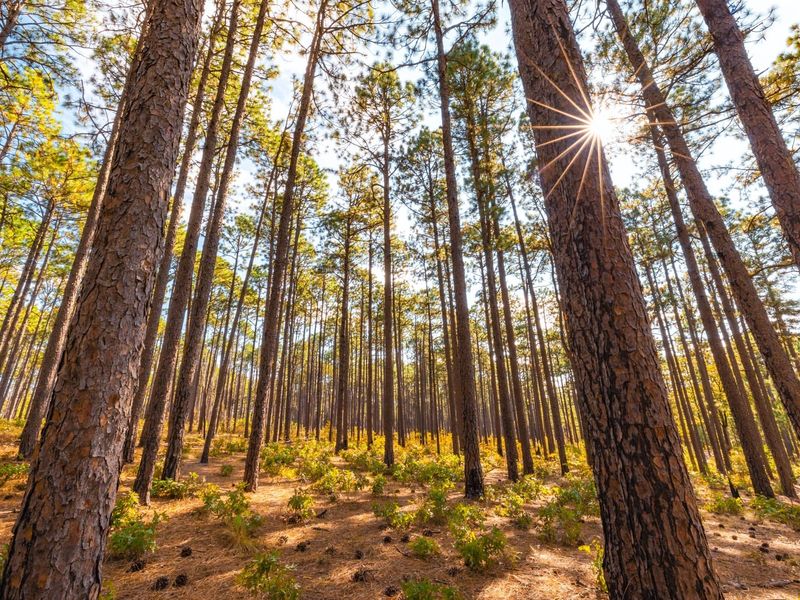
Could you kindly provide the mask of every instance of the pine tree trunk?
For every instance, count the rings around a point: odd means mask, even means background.
[[[119,139],[85,279],[68,338],[39,448],[33,460],[28,487],[16,522],[4,571],[0,599],[23,598],[96,599],[100,591],[103,556],[122,463],[122,447],[130,412],[136,367],[143,343],[147,306],[163,244],[163,230],[168,208],[168,188],[177,158],[178,146],[199,30],[202,4],[174,1],[153,3],[146,34],[140,45],[141,60],[132,74],[120,127]]]
[[[465,497],[476,498],[483,496],[484,487],[479,445],[477,404],[471,335],[470,330],[466,280],[463,256],[463,247],[451,122],[449,85],[446,76],[446,56],[443,39],[443,31],[438,0],[431,0],[434,30],[437,47],[437,68],[444,154],[446,191],[447,200],[454,289],[457,321],[453,342],[458,385],[461,395],[463,441],[465,477]]]
[[[511,0],[510,5],[512,26],[520,71],[534,133],[550,233],[561,291],[581,413],[598,490],[604,533],[604,566],[611,599],[722,598],[722,591],[713,570],[709,549],[673,422],[640,287],[609,172],[601,148],[589,149],[571,165],[570,143],[556,127],[580,126],[583,115],[590,115],[585,71],[564,0]]]
[[[617,0],[608,0],[607,5],[617,32],[640,84],[650,120],[659,124],[670,147],[674,161],[682,178],[691,209],[696,219],[702,223],[707,232],[730,283],[739,308],[745,317],[796,432],[800,433],[800,381],[771,323],[746,267],[707,188],[687,143],[663,93],[659,88],[646,61],[629,29]]]
[[[796,265],[800,268],[800,175],[778,125],[745,49],[744,38],[725,0],[696,0],[697,4],[705,20],[714,43],[721,70],[740,120],[747,135],[764,182],[768,190],[786,240]]]

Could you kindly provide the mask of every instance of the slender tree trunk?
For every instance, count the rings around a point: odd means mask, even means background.
[[[217,147],[218,130],[233,59],[240,4],[240,0],[234,0],[228,27],[228,35],[215,98],[205,137],[205,141],[182,252],[176,272],[158,364],[154,378],[142,436],[143,452],[133,487],[143,504],[149,504],[149,491],[154,474],[156,459],[162,431],[170,385],[174,378],[185,311],[191,295],[191,286],[203,212],[209,189],[212,169]]]
[[[764,182],[768,190],[786,240],[796,265],[800,268],[800,175],[778,125],[745,49],[744,38],[728,6],[727,0],[696,0],[713,40],[720,66],[733,102],[748,138]]]
[[[483,496],[484,487],[479,445],[477,404],[473,355],[470,329],[466,279],[463,256],[463,247],[451,122],[450,111],[450,93],[446,75],[447,61],[443,39],[443,29],[438,0],[431,0],[434,30],[437,47],[437,68],[444,154],[446,191],[449,224],[453,279],[457,320],[454,336],[455,355],[459,386],[462,396],[460,404],[462,411],[465,482],[465,497],[476,498]]]

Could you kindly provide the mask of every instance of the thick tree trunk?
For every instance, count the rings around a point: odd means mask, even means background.
[[[120,125],[120,134],[86,277],[69,334],[41,442],[32,464],[28,487],[15,526],[4,571],[0,599],[23,598],[95,599],[99,596],[103,556],[122,463],[122,446],[128,422],[137,362],[142,348],[148,302],[163,244],[163,232],[168,206],[168,188],[175,165],[193,61],[197,44],[202,5],[196,2],[154,1],[146,34],[140,45],[141,60],[130,76],[132,80]]]
[[[601,148],[571,147],[560,128],[582,127],[590,113],[583,63],[564,0],[511,0],[510,5],[515,46],[536,144],[549,227],[564,307],[581,412],[600,503],[605,542],[604,566],[611,599],[722,598],[689,477],[680,454],[680,444],[671,416],[643,298],[609,172]]]

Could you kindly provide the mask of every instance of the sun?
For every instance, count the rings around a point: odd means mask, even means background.
[[[587,128],[592,137],[602,143],[610,141],[616,134],[614,125],[605,110],[601,107],[596,107],[592,109],[587,125]]]

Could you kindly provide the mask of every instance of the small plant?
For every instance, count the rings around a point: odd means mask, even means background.
[[[457,540],[455,546],[464,561],[465,566],[472,570],[480,570],[496,562],[503,554],[507,544],[506,537],[500,529],[494,527],[487,533],[477,533],[473,531],[467,531]]]
[[[233,465],[227,464],[223,464],[220,468],[220,475],[223,477],[230,477],[232,474],[234,469]]]
[[[260,457],[260,470],[266,474],[272,476],[278,475],[284,467],[287,467],[294,463],[297,456],[296,450],[291,446],[281,443],[274,442],[266,445],[262,450]]]
[[[223,499],[217,486],[206,486],[201,494],[205,509],[219,519],[224,522],[228,529],[234,545],[245,548],[252,548],[254,544],[252,537],[256,530],[262,524],[262,517],[251,509],[244,492],[243,486],[239,485],[235,490],[231,492]]]
[[[321,494],[325,494],[335,499],[342,493],[350,492],[362,489],[366,485],[366,480],[363,475],[348,470],[331,467],[312,485],[313,489]]]
[[[157,479],[153,481],[151,488],[151,496],[157,498],[178,499],[182,499],[195,496],[201,488],[204,483],[197,473],[191,472],[185,480],[176,481],[172,479]]]
[[[434,583],[427,579],[423,578],[421,579],[414,579],[406,581],[401,584],[401,589],[406,600],[462,600],[463,596],[455,587]]]
[[[29,467],[27,463],[16,462],[0,464],[0,487],[4,485],[11,480],[21,479],[27,476]]]
[[[579,551],[586,553],[591,557],[591,566],[596,578],[596,584],[599,590],[604,593],[608,593],[608,589],[606,584],[603,566],[604,549],[602,545],[597,539],[593,539],[589,545],[583,545],[579,546]]]
[[[796,530],[800,530],[800,505],[790,504],[785,503],[773,498],[768,498],[761,496],[756,496],[751,502],[751,506],[756,514],[760,517],[786,524]]]
[[[448,481],[436,485],[430,489],[426,499],[417,512],[417,520],[421,523],[431,523],[442,524],[446,523],[448,519],[449,509],[447,501],[449,491],[454,486]]]
[[[157,526],[165,518],[156,512],[149,521],[145,519],[139,507],[138,497],[133,491],[120,496],[111,516],[111,532],[109,536],[109,547],[111,556],[115,558],[136,559],[141,558],[145,553],[153,552],[156,548],[155,534]]]
[[[385,519],[389,526],[396,529],[405,529],[411,526],[415,518],[415,514],[411,512],[406,512],[400,511],[398,504],[394,501],[386,504],[373,506],[374,513],[377,517]]]
[[[459,502],[449,511],[448,518],[448,526],[452,534],[456,539],[460,539],[474,528],[481,527],[485,521],[485,517],[481,509],[477,506],[472,505]]]
[[[297,489],[290,498],[287,505],[295,518],[300,521],[308,519],[314,516],[313,500],[312,496],[302,489]]]
[[[715,494],[710,502],[706,506],[707,510],[715,514],[728,515],[738,515],[742,513],[744,508],[743,501],[739,498],[735,498],[723,495],[724,494]]]
[[[298,600],[300,596],[300,588],[292,573],[292,567],[281,564],[279,556],[276,551],[257,554],[238,575],[238,582],[250,592],[258,594],[267,600]]]
[[[416,538],[409,543],[408,546],[411,552],[415,557],[426,560],[441,553],[441,552],[438,542],[432,538],[422,536]]]
[[[373,480],[371,489],[374,496],[379,496],[384,494],[387,481],[384,475],[378,474]]]
[[[554,487],[553,496],[538,512],[541,522],[541,538],[548,542],[556,542],[570,546],[577,545],[581,532],[581,523],[586,515],[595,515],[600,513],[593,482],[587,478],[572,478],[562,487]]]

